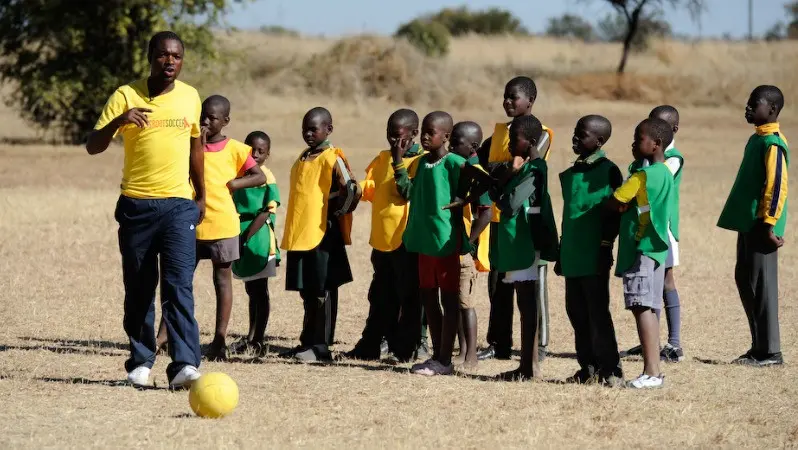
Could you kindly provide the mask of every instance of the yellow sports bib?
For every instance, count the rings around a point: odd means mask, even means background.
[[[476,268],[479,272],[490,272],[489,251],[490,233],[490,227],[486,227],[480,235],[478,239],[477,254],[475,260],[474,260]],[[473,215],[470,203],[463,208],[463,215],[465,231],[467,236],[470,236],[473,219]]]
[[[291,251],[305,251],[314,249],[320,244],[326,232],[327,226],[327,214],[335,164],[338,156],[346,162],[343,152],[337,148],[331,147],[324,150],[314,159],[305,161],[300,156],[292,167],[290,175],[290,191],[281,248]],[[346,214],[340,218],[343,236],[345,244],[351,244],[350,238],[352,218],[351,214]]]

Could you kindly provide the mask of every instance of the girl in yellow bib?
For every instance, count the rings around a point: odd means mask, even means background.
[[[310,110],[303,118],[302,127],[303,138],[308,146],[293,165],[290,175],[290,189],[281,248],[287,251],[286,290],[299,292],[304,304],[303,329],[300,338],[301,345],[283,355],[305,361],[332,360],[329,346],[333,344],[338,304],[338,287],[352,281],[352,274],[345,248],[351,241],[352,214],[358,203],[362,192],[354,177],[342,150],[333,146],[327,139],[333,130],[332,116],[326,108],[317,107]]]

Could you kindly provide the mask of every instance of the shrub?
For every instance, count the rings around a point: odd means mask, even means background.
[[[420,19],[416,19],[400,26],[396,33],[396,37],[405,39],[418,49],[428,56],[437,57],[441,57],[448,54],[450,43],[450,34],[446,27],[437,22]]]
[[[565,14],[561,16],[549,18],[545,33],[546,35],[559,38],[573,38],[581,40],[585,42],[590,42],[595,40],[596,36],[592,25],[582,17],[570,14]]]
[[[469,34],[493,35],[506,34],[527,34],[527,30],[522,25],[520,20],[509,11],[496,8],[477,11],[471,11],[466,7],[446,8],[436,14],[425,17],[430,21],[441,23],[454,36]]]

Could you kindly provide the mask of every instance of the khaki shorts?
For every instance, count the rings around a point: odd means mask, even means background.
[[[236,237],[214,240],[197,240],[197,260],[209,259],[214,263],[222,264],[227,263],[231,263],[239,259],[240,255],[239,251],[239,236],[234,236]]]
[[[459,305],[461,309],[470,309],[475,307],[472,300],[473,296],[472,295],[477,276],[477,272],[473,258],[469,253],[460,257],[459,291]]]

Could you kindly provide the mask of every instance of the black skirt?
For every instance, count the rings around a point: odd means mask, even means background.
[[[286,267],[286,291],[311,291],[315,295],[324,296],[324,291],[334,290],[343,285],[353,281],[352,271],[349,263],[338,218],[328,218],[326,232],[319,246],[309,251],[288,251]]]

